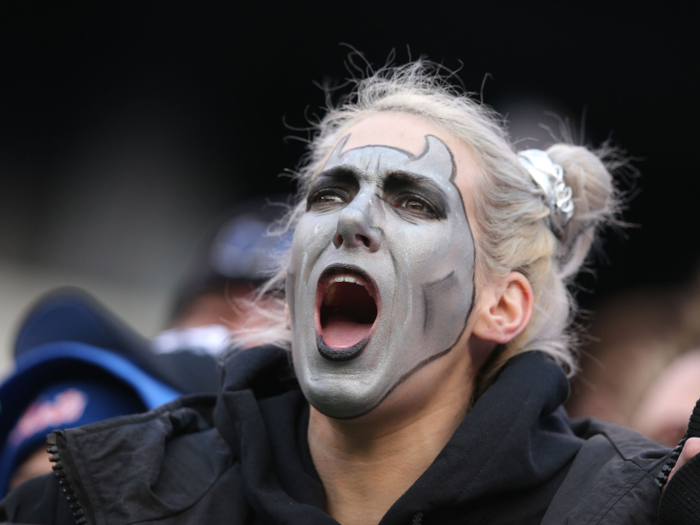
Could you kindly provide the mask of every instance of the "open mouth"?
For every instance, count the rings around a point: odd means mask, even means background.
[[[346,360],[357,356],[368,343],[378,312],[376,288],[370,277],[357,269],[337,266],[326,269],[319,280],[317,307],[318,336],[317,340],[319,351],[324,357],[335,360]]]

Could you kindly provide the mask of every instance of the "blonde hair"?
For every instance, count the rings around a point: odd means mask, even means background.
[[[575,207],[574,216],[558,240],[546,224],[549,211],[542,194],[518,160],[504,123],[496,113],[455,88],[440,72],[439,67],[422,60],[399,67],[387,67],[363,79],[356,80],[353,91],[335,107],[329,107],[324,117],[314,125],[314,134],[308,145],[308,151],[297,174],[299,184],[298,199],[281,228],[292,229],[305,209],[306,192],[311,182],[336,144],[353,123],[378,113],[392,111],[416,115],[444,129],[463,141],[475,154],[481,168],[472,200],[473,217],[469,217],[475,235],[478,282],[483,285],[492,277],[505,275],[512,270],[523,272],[534,290],[535,308],[528,327],[511,342],[497,349],[483,371],[478,389],[483,390],[507,360],[515,354],[531,350],[539,350],[551,356],[570,377],[576,370],[575,337],[570,327],[578,308],[568,288],[587,256],[601,225],[613,221],[617,207],[616,191],[604,159],[609,150],[592,151],[584,147],[561,143],[546,150],[552,160],[563,168],[565,181],[572,188]],[[286,326],[283,291],[288,261],[286,257],[280,263],[279,271],[262,288],[260,294],[279,293],[274,307],[268,302],[264,311],[257,312],[267,320],[262,328],[239,331],[234,337],[234,344],[247,347],[253,342],[290,347],[291,334]]]

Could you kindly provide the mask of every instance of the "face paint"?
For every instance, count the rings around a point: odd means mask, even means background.
[[[350,135],[340,142],[310,188],[306,212],[295,229],[287,287],[293,337],[292,348],[295,371],[306,398],[318,411],[335,418],[354,418],[373,410],[403,381],[422,366],[450,351],[462,335],[474,301],[474,242],[460,193],[453,183],[456,171],[452,154],[444,142],[432,135],[425,136],[425,150],[418,156],[393,147],[368,145],[341,152]]]

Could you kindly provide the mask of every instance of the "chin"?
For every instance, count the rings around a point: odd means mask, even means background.
[[[326,372],[318,375],[324,376],[318,378],[308,377],[314,373],[308,371],[299,371],[308,376],[300,381],[304,395],[309,403],[317,410],[326,416],[338,419],[350,419],[359,417],[371,411],[381,403],[386,395],[385,382],[376,377],[358,377],[354,374],[349,374],[345,371],[330,374]]]

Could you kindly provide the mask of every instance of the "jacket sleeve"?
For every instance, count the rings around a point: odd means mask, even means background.
[[[61,489],[57,479],[53,472],[30,480],[21,485],[7,495],[0,503],[0,523],[19,523],[29,525],[75,525],[75,519],[65,495]]]
[[[679,469],[665,488],[661,501],[659,512],[659,521],[661,525],[686,525],[697,524],[700,520],[700,455],[697,455]]]
[[[678,470],[668,483],[664,491],[659,510],[659,520],[662,525],[676,525],[697,524],[700,520],[700,453],[690,460]],[[679,453],[687,438],[700,437],[700,400],[698,400],[689,421],[687,433],[676,449]],[[672,463],[667,464],[666,476],[673,467],[678,456],[676,455]]]

